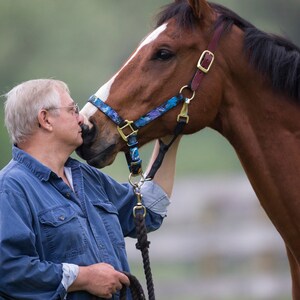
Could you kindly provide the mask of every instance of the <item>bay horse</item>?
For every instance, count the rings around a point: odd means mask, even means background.
[[[77,150],[78,154],[90,164],[100,168],[112,163],[119,151],[128,152],[124,139],[134,133],[137,137],[140,146],[154,139],[172,134],[179,121],[185,122],[181,134],[192,134],[206,127],[216,130],[228,140],[236,152],[251,184],[262,206],[285,242],[290,265],[293,288],[293,299],[300,299],[300,185],[298,181],[300,176],[300,50],[296,45],[284,38],[262,32],[250,23],[225,7],[202,0],[176,0],[163,8],[158,17],[157,27],[143,40],[129,59],[117,73],[93,95],[81,112],[84,116],[86,128],[83,137],[83,145]],[[139,120],[135,122],[127,120]]]

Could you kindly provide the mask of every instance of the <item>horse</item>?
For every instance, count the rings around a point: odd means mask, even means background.
[[[263,32],[226,7],[203,0],[176,0],[164,7],[158,15],[156,28],[143,39],[137,48],[118,72],[91,97],[81,111],[84,116],[83,144],[76,152],[90,164],[100,168],[112,163],[119,151],[128,152],[128,139],[133,135],[141,146],[153,140],[173,133],[178,124],[182,124],[180,134],[192,134],[206,127],[214,129],[226,138],[234,149],[251,184],[263,208],[283,239],[285,244],[291,272],[293,299],[300,299],[300,186],[298,182],[300,173],[300,49],[292,42],[282,37]]]

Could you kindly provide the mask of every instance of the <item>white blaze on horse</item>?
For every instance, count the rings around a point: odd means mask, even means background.
[[[207,127],[215,129],[231,143],[237,154],[262,206],[285,242],[290,263],[293,282],[293,299],[300,299],[300,169],[300,49],[288,40],[261,31],[228,9],[216,4],[211,4],[203,0],[178,0],[164,8],[158,18],[157,29],[145,39],[116,75],[106,84],[98,90],[82,110],[88,127],[84,135],[84,143],[78,150],[78,154],[96,167],[103,167],[113,162],[119,151],[128,151],[125,139],[134,132],[140,145],[157,138],[171,134],[179,121],[187,123],[183,126],[183,134],[191,134]]]

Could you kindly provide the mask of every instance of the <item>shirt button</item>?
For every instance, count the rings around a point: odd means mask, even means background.
[[[63,221],[65,220],[65,217],[66,216],[63,215],[59,216],[59,218],[62,222]]]
[[[66,193],[66,195],[65,196],[69,199],[71,195],[70,193]]]

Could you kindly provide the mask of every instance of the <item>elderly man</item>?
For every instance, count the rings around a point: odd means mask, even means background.
[[[118,183],[97,169],[71,158],[71,154],[82,142],[82,130],[83,118],[80,114],[78,107],[70,96],[67,84],[57,80],[39,79],[25,82],[17,86],[7,93],[5,107],[5,123],[13,144],[12,159],[0,173],[0,299],[44,300],[53,299],[119,299],[118,292],[123,285],[128,285],[130,280],[120,271],[129,271],[125,248],[124,236],[134,236],[135,230],[132,214],[132,209],[135,204],[135,197],[131,185]],[[142,186],[143,202],[147,208],[146,225],[149,232],[159,228],[165,215],[173,185],[176,155],[178,142],[172,146],[155,178],[155,182],[147,182]],[[157,152],[157,144],[153,153]]]

